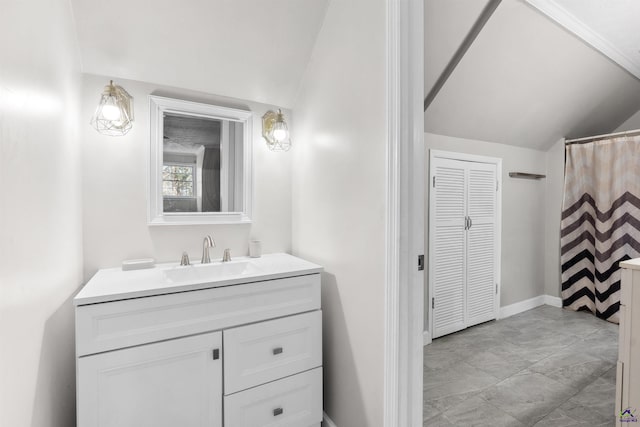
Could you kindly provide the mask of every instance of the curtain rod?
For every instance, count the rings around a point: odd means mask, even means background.
[[[579,144],[587,143],[596,140],[607,138],[625,136],[629,135],[640,134],[640,129],[635,129],[637,130],[633,130],[615,133],[605,134],[588,137],[580,138],[575,139],[565,140],[565,145],[569,145],[578,143]]]

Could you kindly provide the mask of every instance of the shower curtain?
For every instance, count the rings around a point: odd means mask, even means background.
[[[620,300],[620,280],[619,261],[640,257],[640,136],[607,139],[581,144],[567,145],[565,149],[566,160],[564,193],[561,226],[561,261],[563,306],[573,310],[588,310],[600,318],[617,323]]]

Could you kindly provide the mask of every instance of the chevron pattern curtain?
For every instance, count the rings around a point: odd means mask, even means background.
[[[640,136],[608,139],[582,144],[566,145],[565,183],[561,227],[561,261],[563,306],[576,311],[587,310],[603,319],[617,323],[620,300],[620,280],[619,261],[640,257]]]

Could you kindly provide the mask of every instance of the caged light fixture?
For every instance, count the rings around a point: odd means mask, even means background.
[[[121,136],[126,134],[132,127],[132,123],[134,119],[133,104],[133,100],[126,90],[110,81],[110,83],[105,87],[100,99],[100,101],[92,118],[90,124],[101,134],[112,136]]]
[[[268,148],[272,151],[288,151],[291,147],[290,133],[282,112],[279,108],[277,113],[271,110],[266,112],[262,119],[263,128],[262,130],[262,134],[266,141]]]

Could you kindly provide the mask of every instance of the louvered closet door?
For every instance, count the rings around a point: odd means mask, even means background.
[[[467,215],[469,219],[467,232],[466,265],[466,305],[467,327],[496,318],[496,302],[497,284],[495,275],[496,269],[496,253],[497,187],[496,166],[492,164],[469,162],[467,193]]]
[[[431,166],[431,175],[436,177],[436,186],[432,187],[435,209],[432,213],[431,219],[434,223],[432,240],[433,244],[432,267],[433,293],[432,297],[435,305],[433,309],[433,338],[445,335],[465,328],[465,262],[464,258],[465,248],[465,221],[466,203],[465,180],[465,163],[446,159],[437,159]]]

